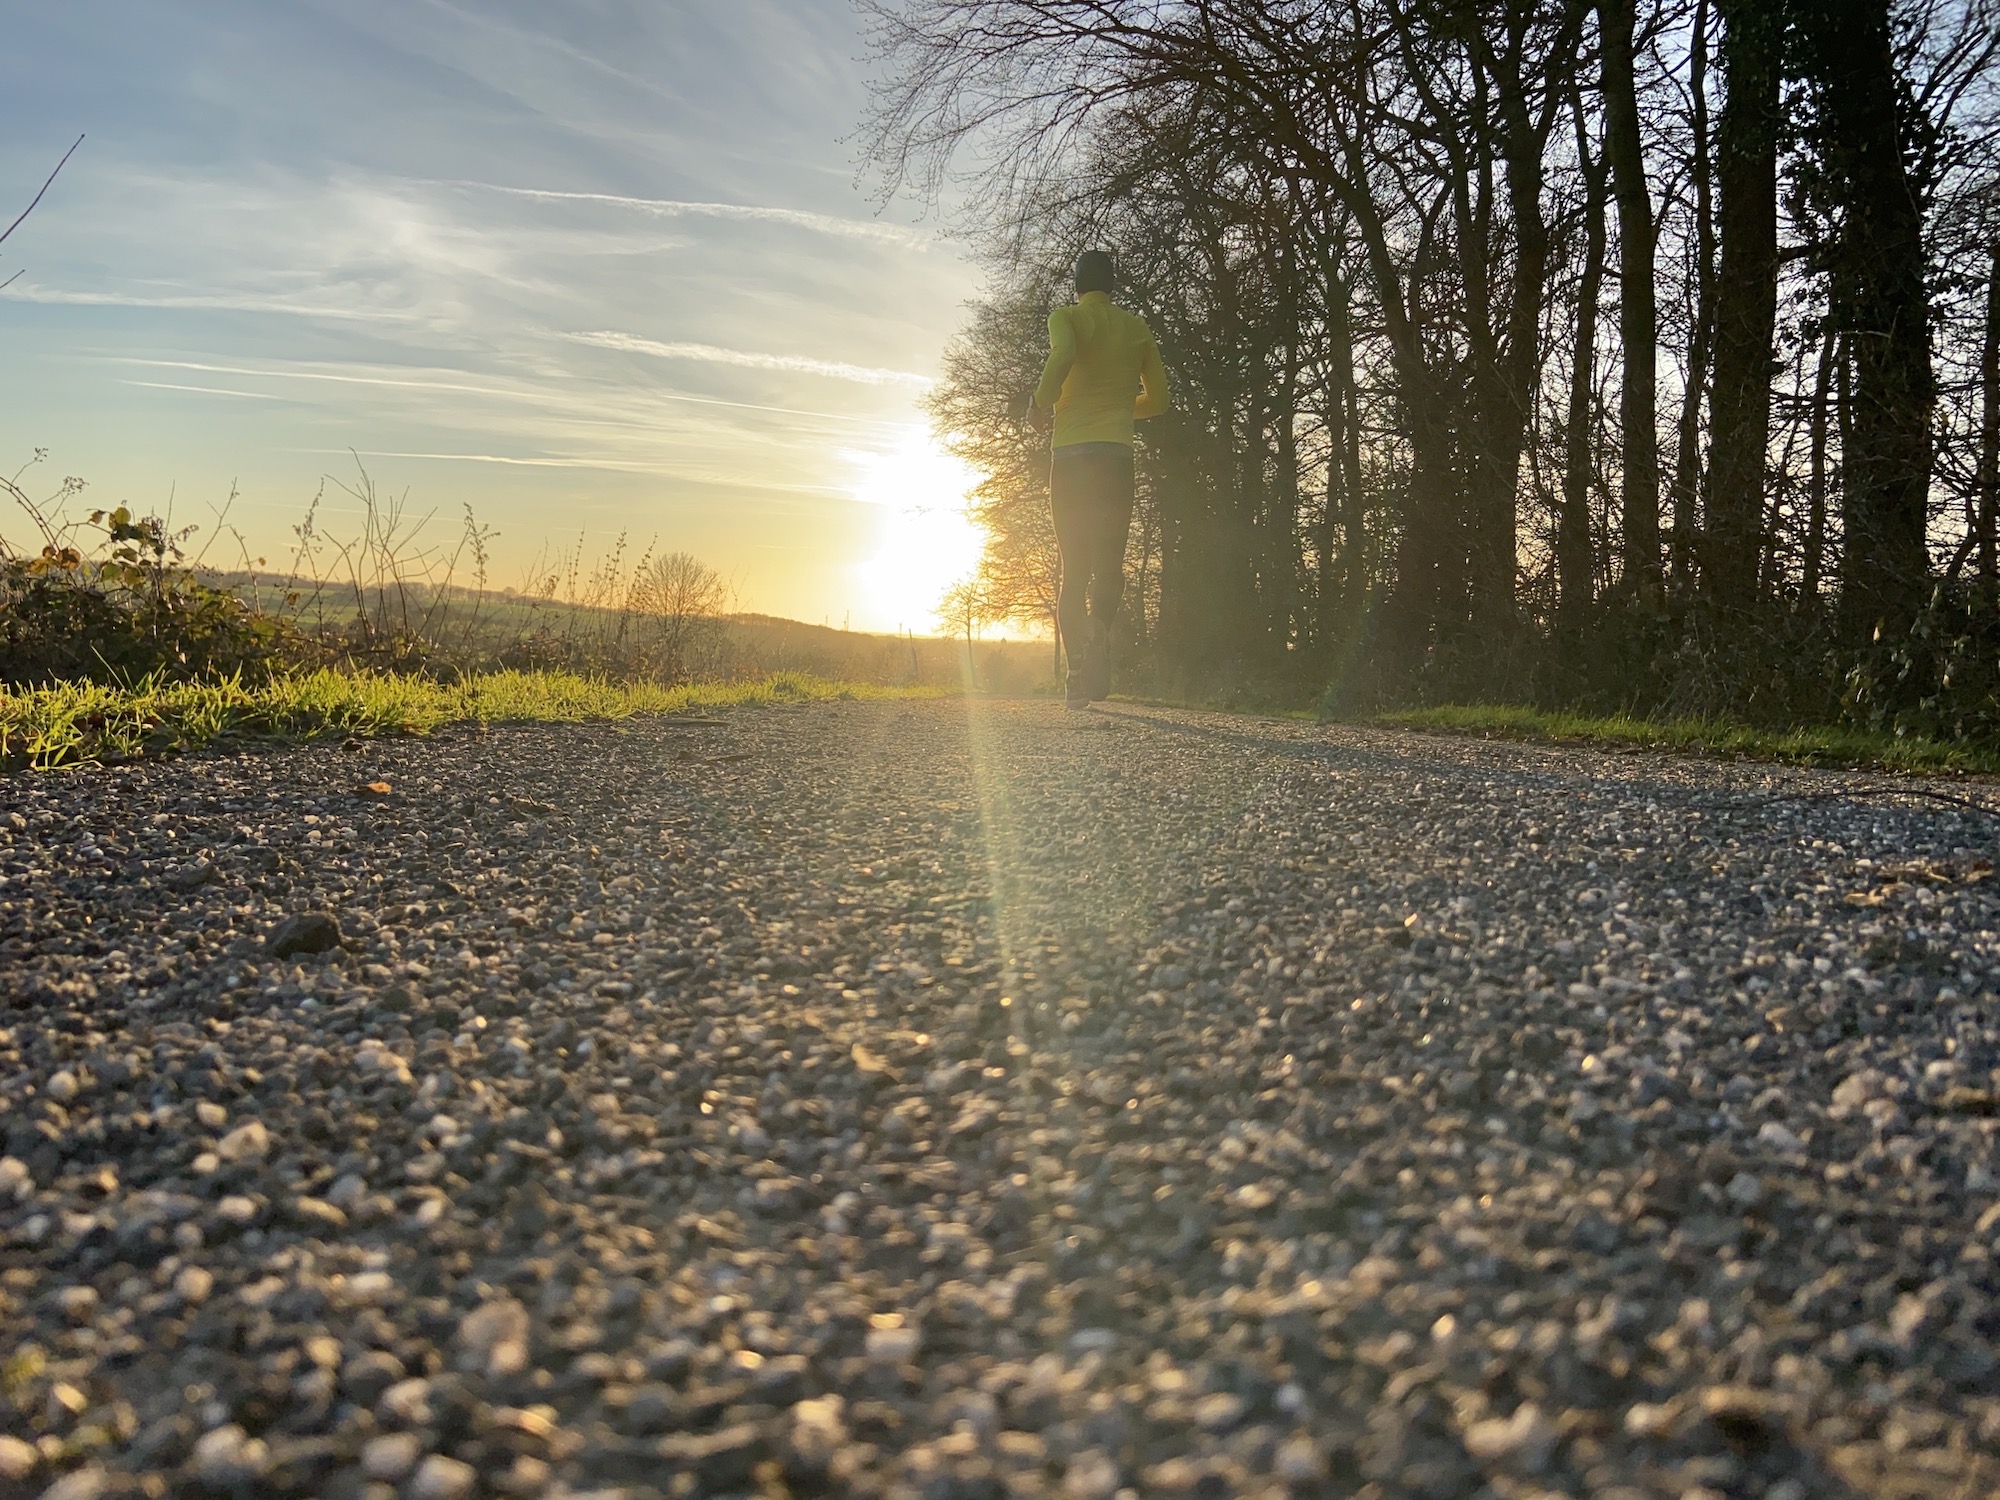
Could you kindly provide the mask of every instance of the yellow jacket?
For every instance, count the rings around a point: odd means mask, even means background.
[[[1170,403],[1165,371],[1155,339],[1141,317],[1116,306],[1105,292],[1086,292],[1076,303],[1055,308],[1049,318],[1050,354],[1033,400],[1037,410],[1054,411],[1053,447],[1100,442],[1133,443],[1133,422],[1166,412]]]

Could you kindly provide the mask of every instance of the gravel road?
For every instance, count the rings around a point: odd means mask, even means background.
[[[940,701],[821,705],[578,729],[529,727],[0,781],[0,1497],[655,1495],[1197,1497],[1987,1497],[2000,1493],[2000,999],[1994,817],[1885,790],[1879,778],[1576,752],[1141,709]]]

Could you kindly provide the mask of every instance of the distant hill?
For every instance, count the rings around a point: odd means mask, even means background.
[[[686,669],[701,677],[742,677],[787,670],[858,682],[958,686],[968,678],[968,655],[962,638],[855,631],[751,611],[673,623],[616,605],[415,581],[361,586],[276,574],[206,571],[206,581],[238,593],[308,629],[343,632],[364,615],[378,633],[411,635],[434,645],[441,655],[463,662],[489,662],[525,652],[589,669],[593,663],[612,664],[665,631],[683,637]],[[981,640],[971,649],[971,674],[978,689],[1010,693],[1044,690],[1054,679],[1052,646],[1042,641]]]

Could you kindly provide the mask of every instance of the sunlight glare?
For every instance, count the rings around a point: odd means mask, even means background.
[[[864,617],[853,622],[861,628],[930,632],[938,629],[938,604],[947,590],[975,572],[980,558],[985,533],[967,513],[970,492],[981,476],[969,464],[943,451],[924,428],[911,428],[891,449],[847,454],[856,471],[849,490],[857,500],[882,508],[877,549],[855,568]]]

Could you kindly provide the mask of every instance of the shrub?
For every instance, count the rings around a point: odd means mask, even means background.
[[[113,511],[92,511],[86,523],[59,529],[43,524],[44,546],[31,556],[0,553],[0,682],[16,685],[63,680],[128,683],[147,678],[184,681],[229,676],[266,677],[280,661],[291,633],[279,619],[261,613],[236,595],[203,582],[187,562],[177,535],[158,517],[139,518],[121,506]],[[46,514],[30,505],[39,521]]]

